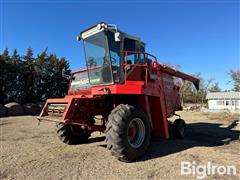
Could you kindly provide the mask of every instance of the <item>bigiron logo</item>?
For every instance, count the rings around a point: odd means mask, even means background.
[[[236,175],[237,173],[237,171],[236,166],[232,165],[214,165],[210,162],[207,162],[207,164],[198,164],[194,161],[192,162],[186,161],[182,161],[181,164],[181,175],[191,175],[197,178],[198,179],[203,179],[207,177],[207,176],[216,175],[214,174],[222,176],[225,175]]]

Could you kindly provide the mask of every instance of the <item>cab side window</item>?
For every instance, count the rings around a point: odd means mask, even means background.
[[[143,43],[138,42],[135,40],[127,38],[125,38],[124,41],[124,51],[142,52],[145,52],[145,48]],[[127,56],[128,64],[145,64],[146,62],[145,54],[138,53],[140,54],[134,53],[128,53],[128,58]]]
[[[129,39],[130,38],[125,38],[124,41],[124,51],[131,51],[135,52],[136,50],[136,44],[135,40]],[[135,64],[135,58],[136,60],[135,55],[134,53],[128,53],[127,59],[127,63],[130,64]]]
[[[124,51],[135,51],[136,49],[136,45],[135,40],[129,39],[130,38],[125,38],[124,41]]]

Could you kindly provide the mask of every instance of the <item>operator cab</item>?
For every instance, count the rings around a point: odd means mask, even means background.
[[[137,69],[138,68],[131,65],[136,64],[145,64],[145,54],[137,53],[135,52],[145,52],[145,43],[138,38],[129,35],[125,33],[118,30],[116,26],[104,23],[100,23],[80,33],[78,40],[82,39],[84,44],[84,48],[87,68],[88,72],[89,81],[91,85],[102,85],[118,83],[124,83],[124,76],[125,70],[129,75],[133,68]],[[126,64],[129,64],[129,67],[126,67]]]

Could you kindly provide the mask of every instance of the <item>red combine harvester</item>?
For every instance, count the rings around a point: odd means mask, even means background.
[[[59,99],[48,99],[38,119],[43,120],[55,121],[57,134],[64,143],[71,144],[77,144],[86,142],[90,136],[92,132],[98,131],[106,133],[106,139],[107,147],[115,157],[122,161],[128,162],[137,159],[145,153],[150,143],[151,137],[170,138],[170,134],[177,138],[184,138],[186,126],[184,120],[178,118],[172,123],[167,119],[175,114],[175,111],[182,110],[180,91],[181,87],[176,79],[179,78],[193,82],[197,90],[199,85],[199,80],[191,76],[161,64],[157,62],[157,58],[145,52],[145,43],[138,38],[129,35],[123,32],[118,30],[116,26],[104,23],[100,23],[80,33],[78,40],[83,40],[86,60],[87,69],[78,71],[72,73],[68,94],[65,98]]]

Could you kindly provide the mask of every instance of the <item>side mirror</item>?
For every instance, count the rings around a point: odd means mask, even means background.
[[[80,38],[82,37],[78,36],[76,37],[77,41],[80,41],[82,39]]]
[[[116,32],[114,33],[115,39],[116,42],[120,42],[120,33],[118,32]]]

